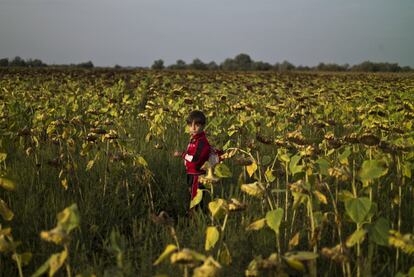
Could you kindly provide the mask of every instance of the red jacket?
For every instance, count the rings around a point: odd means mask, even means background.
[[[206,173],[204,170],[201,170],[201,166],[209,159],[210,150],[210,146],[206,137],[204,131],[200,133],[193,135],[188,146],[186,151],[182,153],[182,157],[185,161],[186,170],[187,174],[191,174],[198,175]]]

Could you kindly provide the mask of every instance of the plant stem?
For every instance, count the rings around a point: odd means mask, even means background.
[[[19,274],[19,277],[23,277],[22,267],[21,262],[20,255],[17,254],[17,252],[14,252],[14,254],[18,270]]]
[[[65,262],[65,263],[67,274],[68,277],[72,277],[71,269],[70,267],[69,260],[70,262],[69,257],[69,251],[67,243],[66,245],[65,243],[64,248],[67,253],[67,258]]]
[[[106,156],[104,172],[104,181],[103,196],[105,196],[106,189],[107,185],[107,174],[109,158],[109,140],[107,140],[106,152]]]
[[[289,178],[288,173],[288,164],[289,163],[285,162],[285,190],[286,188],[285,195],[285,211],[284,216],[285,214],[284,221],[287,222],[288,214],[288,182]],[[288,241],[287,233],[287,229],[289,228],[285,228],[284,235],[284,240],[287,241]]]
[[[361,254],[360,243],[358,240],[357,245],[357,277],[360,277],[361,275]],[[359,230],[361,228],[360,223],[357,223],[357,230]]]
[[[352,180],[352,186],[353,194],[356,199],[357,195],[356,180],[356,177],[355,160],[355,152],[356,154],[355,147],[357,146],[353,145],[352,148]]]

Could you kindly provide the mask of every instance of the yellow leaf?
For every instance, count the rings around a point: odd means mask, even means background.
[[[358,243],[362,243],[364,241],[366,232],[364,229],[358,229],[348,237],[346,241],[346,246],[349,248],[353,246]]]
[[[290,249],[298,245],[299,243],[299,232],[297,232],[292,238],[289,242],[289,247]]]
[[[95,160],[91,160],[89,161],[88,162],[86,167],[86,171],[89,171],[94,165]]]
[[[316,253],[307,251],[293,251],[289,252],[286,252],[284,256],[287,259],[292,259],[301,261],[305,261],[314,260],[318,258],[320,256]]]
[[[7,153],[0,153],[0,163],[5,161],[7,157]]]
[[[321,203],[326,204],[327,204],[327,199],[325,195],[320,192],[316,190],[316,191],[313,192],[314,194],[318,199]]]
[[[167,257],[173,252],[176,251],[177,247],[174,245],[169,243],[163,252],[153,264],[153,265],[157,265]]]
[[[61,229],[60,227],[56,227],[51,230],[47,231],[43,231],[40,233],[40,237],[44,240],[55,243],[56,244],[61,245],[69,239],[68,234]]]
[[[195,197],[191,200],[190,205],[190,209],[191,209],[197,205],[202,201],[203,195],[203,191],[201,189],[197,189],[197,192]]]
[[[206,230],[206,231],[205,250],[208,251],[213,248],[217,242],[219,238],[219,232],[215,226],[209,226]]]
[[[219,261],[223,264],[228,265],[230,265],[232,261],[232,258],[229,250],[226,244],[224,242],[224,246],[220,253],[219,257]]]
[[[31,276],[33,277],[37,277],[41,276],[46,273],[46,272],[49,268],[49,276],[53,276],[59,269],[64,263],[66,259],[68,254],[66,250],[65,250],[60,253],[55,254],[51,255],[47,261]]]
[[[7,229],[2,229],[0,233],[0,253],[3,252],[3,253],[12,252],[16,251],[16,248],[22,243],[13,241],[13,239],[11,235],[11,229],[9,228],[5,228]]]
[[[1,228],[1,225],[0,228],[0,236],[7,236],[11,234],[11,229],[10,227],[6,228]]]
[[[52,255],[49,261],[49,267],[50,265],[49,272],[49,276],[53,276],[60,268],[64,263],[66,259],[68,254],[66,250],[65,250],[60,253]]]
[[[218,276],[219,270],[221,269],[221,265],[210,256],[210,257],[207,258],[202,265],[194,269],[193,277],[213,277]]]
[[[252,176],[257,169],[258,167],[256,163],[257,162],[253,162],[252,164],[246,166],[246,169],[250,177],[252,177]]]
[[[68,182],[66,178],[62,180],[61,183],[61,184],[64,188],[66,191],[68,188]]]
[[[28,265],[32,257],[32,253],[30,252],[26,252],[22,254],[17,254],[17,253],[12,255],[12,259],[16,261],[19,260],[22,265]]]
[[[7,190],[11,191],[15,189],[15,187],[16,187],[14,182],[8,178],[2,177],[0,177],[0,187],[2,187]]]
[[[286,258],[288,259],[285,259],[286,263],[292,268],[299,271],[304,272],[305,268],[304,264],[300,261],[295,259],[290,258]]]
[[[73,229],[79,226],[80,220],[79,212],[78,209],[77,204],[72,204],[72,205],[66,208],[61,212],[57,215],[58,222],[58,226],[62,227],[68,234],[72,229]]]
[[[219,218],[225,215],[228,211],[228,205],[225,199],[218,199],[214,201],[213,201],[208,204],[209,209],[211,213],[214,218]]]
[[[241,203],[241,202],[234,198],[231,198],[228,204],[230,205],[228,205],[229,207],[229,211],[237,211],[244,210],[246,208],[246,204],[245,203]]]
[[[139,156],[135,159],[138,164],[142,166],[147,167],[148,165],[147,161],[141,156]]]
[[[80,222],[79,212],[76,204],[72,204],[72,205],[66,208],[61,212],[57,216],[57,220],[58,222],[56,227],[49,231],[42,231],[40,235],[42,239],[53,242],[57,244],[62,244],[66,242],[69,238],[69,234],[73,229],[78,227]]]
[[[242,184],[241,186],[241,190],[252,196],[259,197],[261,197],[262,196],[264,192],[264,188],[257,182],[253,182],[255,183],[246,184]]]
[[[185,264],[191,264],[197,261],[203,261],[207,258],[204,255],[192,250],[185,248],[180,251],[172,254],[170,258],[170,261],[173,265],[174,263]]]
[[[0,200],[0,214],[5,220],[10,221],[14,217],[14,213],[10,210],[5,202],[1,199]]]
[[[260,219],[250,224],[246,229],[246,231],[256,230],[260,230],[261,229],[265,226],[266,222],[265,218],[261,218],[263,219]]]

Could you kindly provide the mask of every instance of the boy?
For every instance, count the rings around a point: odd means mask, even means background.
[[[191,201],[196,196],[198,187],[200,186],[198,180],[199,175],[205,174],[205,170],[201,170],[201,166],[209,159],[210,150],[210,146],[208,141],[205,135],[204,129],[206,122],[206,118],[202,111],[195,110],[190,113],[186,120],[191,136],[191,138],[186,151],[182,152],[175,151],[174,156],[181,157],[185,160],[185,164],[187,176],[187,183],[191,190]]]

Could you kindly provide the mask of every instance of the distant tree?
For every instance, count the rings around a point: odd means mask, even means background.
[[[317,67],[316,65],[316,70],[321,71],[344,71],[348,70],[349,66],[348,64],[340,65],[333,63],[326,64],[322,63],[319,63]]]
[[[242,53],[237,55],[234,59],[229,58],[225,59],[225,61],[220,64],[220,68],[224,70],[252,70],[253,61],[252,60],[249,55]]]
[[[118,64],[116,64],[115,66],[114,64],[114,69],[122,69],[122,66]]]
[[[352,71],[373,72],[398,72],[402,71],[402,68],[397,64],[399,63],[376,63],[369,61],[365,61],[361,63],[356,65],[354,65],[351,69]]]
[[[278,71],[287,71],[294,70],[295,68],[295,66],[286,60],[281,63],[277,63],[274,65],[274,69]]]
[[[30,59],[26,61],[26,66],[31,67],[44,67],[48,66],[39,59]]]
[[[3,58],[1,59],[0,60],[0,67],[7,67],[9,65],[9,61],[8,58]]]
[[[208,63],[207,66],[208,70],[218,70],[219,68],[219,67],[215,61],[212,61]]]
[[[177,60],[175,64],[169,65],[168,68],[171,69],[182,70],[187,68],[187,66],[186,62],[181,59],[180,59],[178,60]]]
[[[181,59],[177,60],[176,63],[177,69],[186,69],[187,67],[187,65],[185,61]]]
[[[165,62],[161,59],[158,59],[157,61],[156,59],[151,67],[153,69],[157,70],[161,70],[165,68],[164,63]]]
[[[399,63],[379,63],[378,66],[378,71],[383,72],[400,72],[402,68],[397,64]]]
[[[353,66],[351,69],[353,71],[367,71],[367,72],[375,70],[373,64],[369,61],[365,61],[361,63]]]
[[[242,53],[240,54],[238,54],[234,59],[234,61],[238,70],[251,70],[253,62],[249,55]]]
[[[253,62],[252,66],[252,70],[265,71],[272,69],[272,68],[271,64],[267,63],[268,62],[256,61],[258,62]]]
[[[408,66],[405,66],[401,68],[401,72],[409,72],[414,70]]]
[[[196,60],[195,58],[191,64],[190,63],[190,68],[197,70],[207,70],[207,65],[200,60],[201,59],[196,58]]]
[[[225,59],[220,65],[220,68],[224,70],[238,70],[237,65],[233,59],[229,58]]]
[[[14,59],[9,62],[9,66],[16,67],[21,67],[26,66],[26,62],[21,58],[22,57],[16,56]]]
[[[93,61],[89,61],[87,62],[80,63],[76,66],[78,67],[85,68],[93,68],[94,66],[92,62]]]
[[[300,65],[296,67],[296,70],[301,71],[308,71],[312,69],[308,66],[304,66]]]

